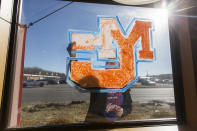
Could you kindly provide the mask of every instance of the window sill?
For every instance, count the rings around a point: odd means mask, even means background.
[[[108,130],[111,131],[196,131],[196,129],[190,127],[185,125],[186,126],[181,126],[173,125],[171,126],[163,126],[149,127],[132,128],[123,128]],[[96,131],[100,131],[102,130],[98,130]]]

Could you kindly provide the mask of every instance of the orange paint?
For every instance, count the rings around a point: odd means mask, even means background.
[[[84,42],[87,44],[90,42],[88,40]]]
[[[153,51],[150,51],[149,29],[151,28],[152,24],[151,22],[141,21],[136,21],[134,26],[131,32],[128,37],[129,38],[125,38],[121,33],[116,23],[116,29],[114,30],[111,25],[115,23],[115,19],[110,19],[111,23],[107,21],[106,23],[101,23],[101,28],[107,25],[108,29],[111,29],[110,32],[102,32],[101,36],[102,38],[102,47],[106,47],[106,42],[105,37],[105,33],[109,33],[119,46],[120,49],[119,56],[120,69],[96,70],[91,68],[91,62],[87,62],[71,61],[71,80],[75,81],[75,82],[80,84],[83,88],[92,87],[113,88],[122,88],[129,83],[135,79],[136,74],[135,70],[134,51],[134,46],[139,38],[141,37],[142,49],[139,53],[139,58],[142,59],[153,59]],[[74,44],[72,49],[75,50],[93,50],[94,45],[91,45],[87,47],[83,46],[77,46],[77,42],[76,44]],[[80,82],[84,77],[88,77],[89,76],[94,76],[99,81],[95,85],[94,81],[89,80],[88,79],[86,84]]]

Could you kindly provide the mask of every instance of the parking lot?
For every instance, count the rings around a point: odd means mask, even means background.
[[[90,97],[90,93],[81,93],[75,89],[66,84],[59,84],[55,85],[46,85],[43,87],[27,87],[23,88],[22,99],[22,103],[37,102],[61,102],[80,101],[89,101]],[[154,100],[165,101],[170,102],[174,102],[174,93],[173,88],[168,88],[173,86],[171,85],[173,84],[157,84],[156,87],[148,87],[142,86],[139,84],[135,84],[137,85],[133,88],[131,88],[131,96],[134,102],[135,101],[144,102],[148,102]]]

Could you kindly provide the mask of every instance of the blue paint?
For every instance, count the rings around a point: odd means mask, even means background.
[[[77,58],[71,57],[70,60],[85,60],[90,61],[92,59],[88,58]]]
[[[95,52],[91,50],[87,51],[89,50],[76,50],[78,51],[73,51],[70,53],[81,53],[94,54]]]

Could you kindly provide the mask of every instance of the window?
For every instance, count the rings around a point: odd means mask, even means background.
[[[115,5],[90,3],[70,2],[55,2],[56,6],[54,6],[54,2],[48,2],[44,1],[38,6],[35,1],[28,2],[22,1],[22,15],[20,23],[25,25],[18,26],[17,49],[14,80],[13,98],[15,98],[12,103],[10,125],[11,127],[34,126],[58,124],[79,124],[84,125],[90,122],[97,122],[89,119],[96,118],[100,124],[104,118],[99,119],[98,115],[89,113],[90,110],[95,111],[95,107],[102,106],[111,100],[116,97],[116,101],[123,101],[127,107],[116,105],[114,109],[118,108],[124,112],[119,116],[119,112],[115,114],[108,113],[108,105],[103,110],[104,117],[108,124],[115,122],[118,125],[129,122],[134,123],[136,122],[131,120],[141,120],[143,123],[146,120],[157,122],[151,119],[159,119],[164,122],[165,120],[161,118],[175,118],[173,119],[167,119],[168,122],[175,122],[176,115],[175,108],[173,87],[174,87],[173,77],[177,72],[172,73],[170,42],[167,11],[163,9],[157,9],[142,7],[135,7]],[[105,70],[111,73],[122,68],[123,57],[124,53],[121,54],[122,51],[129,51],[124,54],[134,53],[132,58],[134,62],[131,66],[135,68],[133,76],[124,77],[129,79],[121,85],[118,81],[118,87],[107,79],[102,81],[103,76],[94,78],[99,71]],[[86,75],[84,80],[78,77],[83,73],[79,72],[74,64],[89,63],[90,60],[93,64],[90,70],[84,70],[92,73],[94,77]],[[130,51],[121,46],[121,41],[128,39],[134,39],[129,37],[134,29],[139,30],[137,35],[141,35],[132,41],[136,45],[132,47]],[[140,27],[144,26],[145,31],[141,32],[137,25],[138,23]],[[106,37],[110,28],[112,37]],[[100,41],[105,40],[107,44],[101,46]],[[142,44],[147,39],[149,39],[149,44]],[[98,46],[107,47],[103,51]],[[144,55],[139,51],[143,51],[149,54]],[[101,102],[100,98],[105,98],[105,102]],[[72,52],[68,52],[70,44]],[[161,96],[168,95],[167,99]],[[129,56],[125,56],[127,62]],[[97,105],[91,105],[96,101]],[[107,45],[111,42],[114,45]],[[96,70],[95,74],[91,69]],[[113,34],[113,30],[118,32]],[[96,57],[99,62],[95,62]],[[142,34],[145,32],[147,37]],[[125,81],[120,78],[119,81]],[[47,14],[51,15],[49,18]],[[92,50],[91,46],[94,46]],[[125,113],[128,108],[128,112]]]

